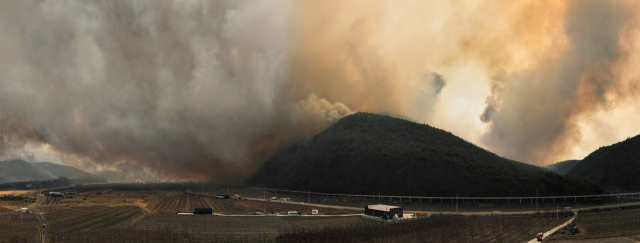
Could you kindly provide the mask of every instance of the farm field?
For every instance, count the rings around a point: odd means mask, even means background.
[[[13,196],[3,196],[1,197],[0,198],[0,207],[3,207],[9,209],[13,211],[19,210],[20,208],[24,208],[37,202],[37,198],[33,197]]]
[[[154,212],[163,213],[189,212],[193,212],[195,208],[212,208],[214,213],[227,214],[252,214],[251,210],[250,210],[231,201],[211,197],[195,196],[179,195],[174,195],[172,196],[160,197],[145,202],[147,209]]]
[[[289,211],[296,211],[303,215],[307,215],[311,214],[312,209],[317,209],[320,215],[332,215],[353,214],[364,213],[360,211],[345,209],[329,208],[310,206],[276,202],[271,202],[248,200],[238,200],[233,202],[235,203],[249,209],[253,212],[261,212],[270,213],[274,212],[282,213],[286,213]]]
[[[41,204],[44,206],[58,206],[63,204],[63,199],[61,198],[51,198],[47,197],[45,201]]]
[[[633,210],[609,211],[605,212],[585,213],[580,213],[575,221],[575,225],[579,228],[581,232],[575,235],[568,235],[556,234],[556,238],[565,240],[574,239],[589,239],[606,238],[633,235],[640,235],[640,209],[635,209]]]
[[[407,222],[391,224],[377,224],[373,223],[363,224],[356,224],[339,228],[327,228],[320,230],[309,230],[298,228],[283,232],[277,238],[278,242],[524,242],[533,238],[537,232],[545,232],[564,222],[568,217],[566,216],[557,221],[555,215],[517,216],[439,216],[421,218]]]
[[[39,238],[39,231],[42,224],[40,220],[37,215],[32,214],[14,213],[4,213],[0,215],[0,242],[38,242]]]
[[[231,216],[175,215],[166,214],[164,215],[151,215],[138,222],[136,226],[142,229],[161,230],[172,229],[184,235],[188,235],[193,237],[199,241],[206,241],[220,237],[232,237],[243,238],[258,240],[273,240],[280,232],[297,228],[313,229],[338,228],[356,224],[373,223],[373,221],[364,220],[360,217],[355,216],[339,217],[317,217],[255,216],[235,217]]]
[[[64,236],[71,234],[83,234],[82,232],[92,231],[98,229],[117,228],[131,225],[133,221],[140,218],[144,215],[143,210],[138,207],[130,206],[109,207],[103,206],[93,206],[89,207],[62,208],[57,210],[50,211],[44,216],[49,225],[48,232],[53,243],[57,241],[64,242]]]
[[[548,230],[567,220],[569,215],[561,216],[557,222],[555,214],[466,216],[446,214],[431,214],[431,217],[394,224],[366,220],[359,216],[338,216],[342,214],[359,213],[363,211],[285,203],[278,201],[239,199],[224,200],[209,196],[192,196],[184,189],[129,189],[121,191],[108,188],[93,188],[86,190],[77,190],[78,194],[72,197],[58,198],[48,198],[32,210],[35,214],[19,214],[8,208],[0,210],[7,212],[0,230],[9,229],[0,233],[14,238],[1,238],[0,242],[37,242],[42,223],[37,214],[41,214],[49,225],[44,239],[48,242],[274,242],[346,242],[518,242],[532,239],[535,233]],[[277,212],[282,214],[288,211],[297,211],[304,215],[310,214],[311,209],[318,209],[320,215],[337,215],[315,217],[261,216],[251,215],[255,212]],[[445,211],[455,211],[455,204],[408,202],[381,202],[396,205],[420,205]],[[377,200],[325,198],[322,203],[343,204],[352,203],[360,208],[367,204],[376,204]],[[612,224],[618,231],[602,229],[598,237],[611,237],[640,233],[632,230],[627,232],[622,225]],[[215,213],[241,216],[188,215],[176,215],[175,212],[192,212],[195,207],[211,207]],[[237,189],[229,188],[230,194],[253,198],[258,195],[274,196],[252,188]],[[309,200],[308,195],[279,194],[278,197],[287,197],[296,202]],[[598,229],[579,226],[587,233],[575,239],[587,239]],[[580,215],[577,223],[597,225],[587,219],[591,214]],[[478,211],[469,203],[459,203],[460,212],[465,212],[465,206],[470,211]],[[518,211],[517,203],[509,205],[493,204],[498,209],[511,208]],[[22,216],[24,220],[19,225],[13,217]],[[633,211],[630,220],[634,217],[640,218],[639,211]],[[226,188],[213,193],[226,195]],[[8,203],[27,204],[19,199]],[[490,204],[474,204],[479,208]],[[540,204],[541,211],[549,207]],[[617,215],[608,211],[608,215]]]
[[[0,196],[5,196],[9,195],[16,196],[18,195],[31,193],[33,195],[34,190],[8,190],[4,191],[0,191]]]

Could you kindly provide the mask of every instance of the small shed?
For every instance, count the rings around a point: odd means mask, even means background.
[[[50,192],[47,194],[51,197],[57,197],[62,198],[63,196],[63,194],[59,192]]]
[[[205,215],[211,215],[212,213],[212,208],[195,208],[194,213],[192,214]]]
[[[383,205],[367,205],[369,206],[365,206],[365,215],[373,216],[376,217],[380,217],[386,220],[395,218],[395,217],[399,218],[403,218],[403,208],[399,206]]]

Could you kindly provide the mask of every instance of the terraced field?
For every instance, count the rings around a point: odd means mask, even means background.
[[[180,195],[175,195],[173,196],[167,196],[149,200],[147,203],[147,209],[154,212],[163,213],[188,212],[193,212],[195,208],[212,208],[214,213],[227,214],[250,214],[252,211],[244,207],[237,205],[232,202],[211,197],[204,197]]]

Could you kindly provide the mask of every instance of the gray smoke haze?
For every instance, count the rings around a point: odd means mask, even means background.
[[[293,42],[294,5],[289,1],[117,1],[7,1],[0,3],[0,132],[0,151],[5,158],[18,154],[26,147],[44,146],[66,163],[83,168],[114,168],[118,163],[125,162],[149,168],[159,174],[185,178],[196,178],[249,176],[263,157],[293,137],[313,135],[353,111],[340,100],[351,93],[348,88],[328,99],[313,90],[296,90],[297,85],[309,82],[292,77],[295,46]],[[376,107],[386,102],[383,98],[367,102],[374,108],[361,110],[395,110],[390,107]],[[391,84],[379,74],[378,84]],[[313,61],[298,60],[297,64],[312,65]],[[359,91],[359,98],[369,94]],[[344,100],[354,105],[360,101]],[[336,82],[346,75],[334,77]]]
[[[482,121],[490,124],[490,131],[483,136],[483,142],[500,155],[529,163],[541,165],[559,161],[558,155],[580,142],[581,134],[578,125],[581,119],[596,111],[615,108],[617,104],[626,101],[628,96],[638,91],[639,76],[628,76],[624,67],[634,62],[630,59],[633,43],[638,41],[637,30],[638,23],[637,8],[633,3],[621,1],[592,1],[570,1],[565,16],[565,31],[569,46],[567,50],[558,49],[556,55],[544,59],[535,68],[511,73],[501,72],[493,78],[492,88],[492,96],[487,99],[486,109],[480,117]]]
[[[342,117],[356,111],[395,114],[440,127],[503,156],[535,164],[552,162],[580,141],[581,131],[576,123],[598,110],[613,110],[639,92],[637,66],[640,62],[638,35],[639,4],[632,1],[551,1],[537,0],[468,2],[418,1],[183,1],[136,1],[132,0],[92,1],[25,0],[21,1],[0,1],[0,159],[10,159],[19,156],[38,161],[45,152],[65,163],[89,170],[115,169],[122,161],[171,178],[247,177],[276,149],[293,138],[315,135]]]
[[[3,151],[14,149],[29,143],[49,144],[70,163],[84,168],[86,162],[112,164],[127,161],[154,168],[158,173],[201,178],[212,175],[241,174],[240,169],[245,169],[252,144],[274,134],[274,127],[296,125],[277,116],[289,109],[287,101],[281,98],[284,86],[288,80],[290,7],[288,2],[168,1],[7,1],[1,3],[0,78],[0,125]],[[351,113],[343,108],[336,116]]]

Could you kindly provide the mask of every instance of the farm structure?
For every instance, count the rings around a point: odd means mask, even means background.
[[[194,213],[192,214],[201,215],[208,215],[206,214],[210,215],[213,214],[212,208],[195,208]]]
[[[47,194],[49,197],[56,198],[61,198],[65,196],[62,193],[58,192],[50,192]]]
[[[380,217],[387,220],[389,219],[398,218],[402,218],[403,216],[403,208],[398,206],[382,205],[367,205],[369,206],[365,206],[365,215],[367,215],[375,217]]]

